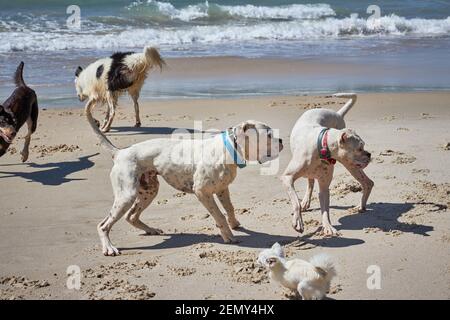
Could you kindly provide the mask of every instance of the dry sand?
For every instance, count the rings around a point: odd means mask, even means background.
[[[290,204],[278,178],[291,156],[288,144],[290,131],[297,118],[308,108],[321,107],[337,109],[343,101],[321,97],[298,96],[232,100],[170,101],[145,103],[141,108],[143,128],[133,129],[133,113],[129,100],[124,100],[109,137],[118,147],[157,137],[167,136],[176,128],[193,128],[194,120],[203,120],[203,129],[223,129],[246,119],[261,120],[280,130],[287,147],[281,154],[279,173],[273,176],[261,176],[258,165],[239,170],[237,178],[230,188],[237,215],[244,228],[235,233],[241,242],[236,245],[224,245],[212,221],[194,196],[181,193],[162,182],[159,195],[143,215],[143,220],[151,226],[163,229],[166,234],[159,236],[143,236],[123,219],[111,231],[112,242],[123,251],[120,257],[103,257],[95,226],[109,211],[112,201],[109,173],[111,166],[110,156],[99,147],[80,109],[41,110],[38,131],[33,137],[29,162],[21,165],[19,153],[22,141],[18,139],[8,154],[0,159],[0,299],[90,299],[288,299],[293,298],[279,286],[268,281],[266,272],[255,264],[258,252],[278,241],[286,246],[288,255],[307,259],[318,252],[327,252],[335,256],[338,264],[338,274],[329,297],[333,299],[450,299],[450,221],[448,208],[450,199],[450,125],[450,92],[437,93],[360,94],[358,102],[346,118],[348,127],[358,130],[375,159],[365,171],[376,182],[365,214],[353,214],[351,208],[359,202],[359,185],[337,164],[331,192],[332,222],[343,235],[335,238],[323,238],[315,233],[320,217],[316,193],[310,210],[304,214],[306,233],[300,237],[290,226]],[[83,276],[80,290],[68,290],[66,270],[69,265],[79,265]],[[381,290],[367,289],[367,267],[378,265],[381,271]],[[305,180],[298,180],[297,187],[301,197],[305,189]]]

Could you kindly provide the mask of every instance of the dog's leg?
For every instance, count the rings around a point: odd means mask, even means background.
[[[330,205],[329,207],[330,196],[329,187],[332,179],[333,173],[333,168],[331,167],[328,172],[318,179],[319,185],[319,197],[320,205],[322,216],[322,231],[325,236],[331,236],[338,235],[337,230],[331,225],[330,218]]]
[[[220,210],[216,203],[212,194],[206,194],[202,192],[196,192],[195,194],[199,200],[205,207],[209,212],[216,222],[216,226],[220,229],[221,235],[225,243],[235,243],[238,241],[234,237],[229,227],[225,217]]]
[[[310,206],[312,194],[314,187],[314,179],[308,179],[307,189],[305,193],[304,197],[301,203],[301,210],[304,211],[308,210]]]
[[[110,129],[115,116],[116,109],[117,105],[117,98],[114,94],[110,93],[107,98],[108,107],[109,113],[108,121],[107,122],[101,129],[102,132],[108,132]]]
[[[22,162],[23,162],[27,161],[29,154],[29,147],[31,139],[33,122],[32,121],[30,117],[26,122],[27,124],[27,133],[23,140],[25,140],[23,148],[20,154],[21,154],[21,158]]]
[[[106,103],[106,110],[105,117],[102,123],[100,128],[103,129],[105,127],[109,120],[110,114],[110,107],[108,103]]]
[[[310,284],[308,280],[303,280],[301,281],[300,281],[297,287],[298,292],[300,296],[301,296],[303,300],[311,300],[313,295],[312,294],[313,289]]]
[[[159,183],[155,172],[147,172],[141,176],[140,181],[140,185],[137,198],[130,209],[126,215],[126,219],[129,223],[135,227],[144,231],[148,235],[157,235],[162,234],[162,230],[158,229],[152,228],[147,225],[140,220],[140,216],[143,211],[149,206],[156,196],[158,192],[159,187]]]
[[[133,92],[129,92],[134,104],[135,116],[136,124],[135,122],[135,127],[141,127],[140,113],[138,100],[139,98],[139,92]]]
[[[297,194],[294,187],[294,183],[297,179],[297,178],[301,176],[303,171],[303,167],[293,160],[291,160],[283,175],[281,179],[284,185],[287,189],[287,192],[291,202],[293,209],[292,225],[294,229],[298,232],[302,233],[304,230],[304,224],[302,219],[301,208]]]
[[[107,256],[114,256],[120,254],[119,250],[115,247],[112,244],[109,237],[109,233],[112,227],[130,208],[134,202],[137,196],[137,186],[132,171],[131,173],[129,168],[124,169],[122,173],[119,167],[115,165],[111,172],[111,180],[115,198],[113,206],[108,216],[104,218],[102,222],[97,227],[97,229],[102,245],[103,254]]]
[[[349,164],[343,163],[346,168],[357,181],[361,184],[362,188],[362,193],[363,193],[359,207],[357,207],[353,210],[360,213],[366,211],[366,205],[372,189],[374,185],[374,182],[366,175],[362,169],[356,167]]]
[[[227,213],[227,217],[229,226],[233,229],[237,229],[240,225],[239,221],[237,220],[235,216],[234,207],[231,201],[229,190],[227,187],[226,189],[218,193],[217,194],[219,200]]]

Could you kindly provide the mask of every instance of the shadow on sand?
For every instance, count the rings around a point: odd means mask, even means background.
[[[367,227],[373,227],[378,228],[385,232],[396,230],[407,233],[412,233],[424,236],[429,236],[428,232],[435,230],[432,226],[405,223],[398,221],[401,216],[415,207],[416,203],[374,203],[369,205],[365,213],[353,214],[342,217],[338,220],[341,224],[335,228],[341,230],[361,230]]]
[[[341,237],[337,237],[322,239],[309,239],[306,237],[294,237],[290,236],[276,235],[253,231],[242,227],[237,230],[247,234],[245,235],[235,235],[235,238],[240,242],[232,245],[249,248],[266,248],[272,246],[275,242],[279,242],[283,244],[299,241],[309,243],[313,245],[320,245],[326,247],[345,247],[364,243],[364,241],[359,239],[353,239]],[[165,239],[160,243],[150,246],[131,247],[125,248],[123,247],[119,250],[152,250],[159,249],[180,248],[199,243],[214,243],[223,244],[223,241],[221,237],[217,235],[196,234],[188,233],[181,233],[179,234],[165,234],[160,237],[170,237]]]
[[[99,153],[93,154],[81,157],[76,160],[72,161],[55,162],[51,163],[41,164],[31,163],[21,164],[1,165],[0,167],[13,166],[22,166],[24,165],[34,169],[42,169],[31,172],[20,172],[12,171],[8,172],[0,171],[0,179],[15,177],[20,177],[29,181],[40,183],[43,185],[56,186],[72,181],[81,180],[86,180],[82,179],[67,178],[70,174],[90,168],[94,166],[94,162],[89,159],[99,154]]]

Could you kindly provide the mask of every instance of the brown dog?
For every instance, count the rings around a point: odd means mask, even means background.
[[[23,71],[24,63],[21,62],[16,71],[14,78],[16,88],[8,99],[0,107],[0,157],[4,155],[16,136],[19,130],[26,121],[28,130],[25,140],[24,146],[21,152],[22,162],[24,162],[28,159],[31,136],[35,131],[37,126],[38,110],[38,106],[36,93],[26,85],[23,79]]]

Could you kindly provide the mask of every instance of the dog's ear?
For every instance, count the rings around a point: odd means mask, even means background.
[[[245,122],[242,128],[244,133],[248,130],[251,129],[255,129],[255,127],[256,129],[255,124],[247,122]]]
[[[84,69],[80,66],[79,65],[75,72],[75,76],[78,77],[79,75],[83,70]]]
[[[339,142],[342,145],[347,141],[348,137],[347,133],[345,132],[344,131],[341,135]]]
[[[280,257],[284,257],[284,254],[283,249],[279,243],[278,242],[276,243],[272,246],[272,250]]]

